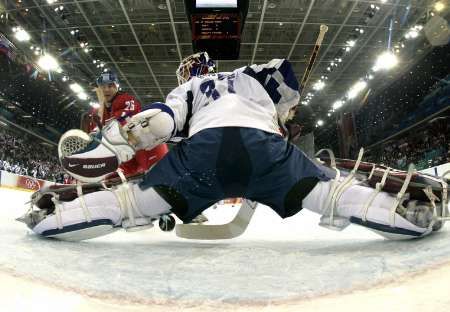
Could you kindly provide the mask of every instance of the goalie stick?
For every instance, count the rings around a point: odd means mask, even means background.
[[[258,203],[245,199],[244,199],[240,208],[233,220],[228,223],[219,225],[187,224],[176,224],[176,236],[189,239],[208,240],[230,239],[237,237],[244,233],[253,215]]]
[[[328,30],[328,26],[327,26],[323,24],[320,27],[320,31],[315,44],[308,63],[307,68],[306,68],[300,84],[300,99],[305,88],[308,81],[319,52],[319,50],[322,44],[325,34]]]

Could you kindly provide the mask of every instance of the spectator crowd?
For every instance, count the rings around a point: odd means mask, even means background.
[[[414,163],[419,170],[450,162],[450,125],[449,120],[450,116],[436,118],[433,122],[429,123],[424,127],[409,130],[404,136],[390,140],[385,143],[370,149],[369,153],[370,161],[380,163],[398,169],[405,170],[410,163]]]
[[[43,179],[60,183],[64,183],[64,173],[58,162],[56,148],[43,145],[29,135],[21,133],[20,135],[14,131],[0,128],[0,170],[11,172],[17,174],[29,176],[40,179]]]

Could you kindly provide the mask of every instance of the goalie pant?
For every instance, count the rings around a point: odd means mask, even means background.
[[[286,141],[279,135],[252,128],[232,127],[206,129],[179,143],[158,163],[146,174],[141,182],[129,185],[134,198],[128,201],[121,200],[116,191],[101,191],[84,195],[84,203],[78,199],[71,202],[61,203],[61,213],[49,215],[32,229],[38,234],[56,237],[61,234],[66,236],[81,230],[101,224],[107,224],[113,227],[119,227],[129,223],[130,214],[137,220],[153,220],[162,214],[173,213],[186,223],[210,206],[223,199],[233,197],[244,197],[271,207],[280,217],[287,218],[305,208],[324,215],[328,209],[327,199],[333,182],[334,171],[312,161],[301,151]],[[416,226],[398,214],[395,217],[395,224],[390,225],[390,210],[395,201],[395,195],[380,191],[364,215],[364,225],[376,231],[407,238],[420,236],[428,231],[425,227]],[[345,190],[335,204],[335,218],[341,217],[347,221],[340,224],[342,228],[349,224],[348,220],[358,221],[362,218],[364,204],[374,189],[368,186],[354,184]],[[99,231],[90,237],[106,234],[109,231]],[[85,217],[88,209],[89,220]]]

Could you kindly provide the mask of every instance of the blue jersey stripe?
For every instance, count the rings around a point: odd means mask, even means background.
[[[263,68],[257,72],[251,67],[246,67],[243,72],[257,80],[264,88],[274,103],[277,104],[281,102],[283,95],[277,90],[281,82],[279,82],[272,76],[277,72],[281,75],[283,79],[282,83],[286,84],[294,92],[299,90],[299,84],[294,72],[291,64],[287,60],[283,60],[279,68],[271,67],[267,68]]]

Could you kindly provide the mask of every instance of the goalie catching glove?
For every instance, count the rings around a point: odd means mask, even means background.
[[[133,158],[136,150],[145,149],[151,149],[171,138],[174,127],[173,117],[159,109],[148,109],[131,117],[123,127],[116,119],[111,121],[99,132],[89,135],[80,130],[71,130],[65,133],[61,138],[58,145],[58,153],[61,164],[66,171],[72,176],[78,180],[84,182],[98,182],[104,179],[111,173],[116,171],[121,163],[129,160]]]

